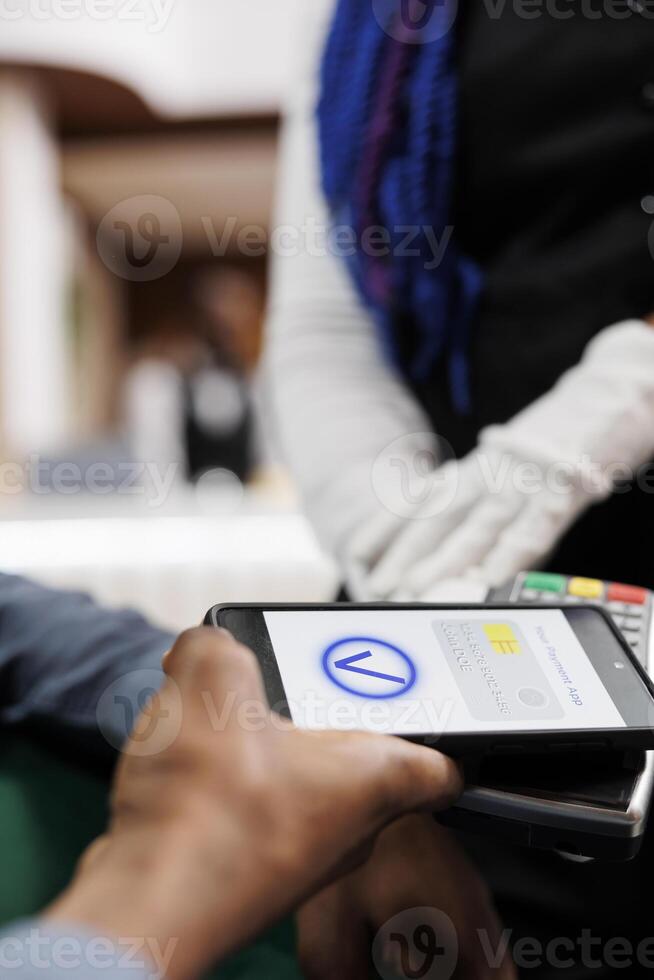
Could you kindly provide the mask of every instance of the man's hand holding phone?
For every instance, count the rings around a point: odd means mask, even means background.
[[[433,750],[394,737],[360,733],[302,731],[270,712],[256,659],[224,630],[198,629],[182,635],[166,660],[167,681],[142,716],[119,764],[112,801],[112,818],[107,834],[90,849],[69,889],[48,909],[47,918],[105,930],[108,935],[152,937],[163,947],[172,939],[177,942],[167,975],[175,980],[195,977],[212,962],[237,949],[278,918],[366,858],[377,834],[401,815],[417,810],[434,811],[450,806],[461,790],[461,776],[455,763]]]

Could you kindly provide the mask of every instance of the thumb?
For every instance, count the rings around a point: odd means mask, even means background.
[[[415,744],[394,736],[360,735],[360,749],[368,756],[362,763],[360,771],[367,774],[370,781],[370,801],[376,812],[380,813],[383,823],[406,813],[418,810],[437,811],[446,809],[454,803],[463,790],[463,778],[460,766],[453,760],[432,748]]]
[[[393,816],[416,810],[440,811],[448,808],[454,804],[463,791],[464,785],[461,767],[452,759],[433,748],[414,744],[405,740],[389,736],[393,744],[393,791],[390,803],[396,808]]]

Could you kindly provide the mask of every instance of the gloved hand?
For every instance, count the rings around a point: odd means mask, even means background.
[[[609,496],[617,481],[629,480],[654,454],[654,327],[635,319],[607,328],[589,344],[580,363],[564,374],[554,388],[507,423],[483,430],[477,448],[461,462],[451,461],[434,470],[430,492],[421,503],[400,515],[387,513],[359,532],[351,545],[350,578],[358,598],[429,599],[431,589],[445,579],[464,576],[478,579],[491,586],[498,585],[524,569],[541,563],[570,526],[591,505]]]

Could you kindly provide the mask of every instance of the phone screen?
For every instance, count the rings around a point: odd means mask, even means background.
[[[312,729],[361,729],[408,736],[426,734],[525,731],[601,730],[650,725],[652,700],[646,687],[606,620],[592,609],[490,608],[336,608],[264,609],[263,614],[288,712],[296,726]]]

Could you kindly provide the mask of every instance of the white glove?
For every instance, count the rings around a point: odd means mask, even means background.
[[[589,344],[580,363],[561,377],[553,389],[507,423],[483,430],[477,449],[460,462],[448,462],[434,471],[428,493],[420,504],[395,514],[388,513],[363,529],[351,544],[351,578],[358,598],[430,599],[430,592],[444,580],[467,576],[492,586],[501,584],[520,571],[542,562],[572,523],[592,504],[609,496],[617,481],[633,479],[638,468],[654,455],[654,327],[635,319],[607,328]]]

